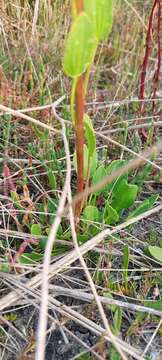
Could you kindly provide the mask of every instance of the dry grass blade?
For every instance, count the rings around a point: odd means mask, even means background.
[[[158,332],[162,323],[162,318],[161,318],[154,332],[153,333],[153,334],[150,339],[150,340],[147,345],[145,349],[142,354],[142,356],[145,356],[147,353],[150,347]]]
[[[105,329],[101,326],[97,324],[93,321],[89,319],[81,314],[76,310],[70,307],[63,304],[59,301],[54,298],[53,293],[49,298],[49,307],[56,310],[57,311],[63,316],[69,320],[73,320],[79,324],[83,326],[89,330],[93,333],[99,336],[102,336],[106,341],[111,342],[111,338],[105,333]],[[39,302],[40,296],[40,291],[38,290],[32,289],[20,282],[16,281],[16,285],[21,292],[21,296],[28,299],[28,303],[31,303],[30,302],[35,305],[34,306],[38,308],[38,306],[37,302]],[[123,351],[132,356],[136,359],[139,360],[143,359],[140,355],[139,351],[135,349],[130,345],[121,339],[115,336],[115,340],[118,345],[119,346],[120,346]],[[34,300],[30,300],[29,296],[33,298],[34,296]],[[51,315],[48,315],[49,319],[51,319]]]
[[[162,316],[162,311],[151,308],[145,306],[129,303],[131,302],[126,302],[119,300],[117,300],[102,296],[98,296],[102,304],[115,305],[116,305],[129,310],[133,312],[137,312],[135,311],[151,314],[158,316]],[[60,295],[74,298],[80,300],[78,299],[88,302],[95,300],[94,295],[79,289],[72,289],[66,288],[59,286],[52,286],[53,291],[58,295]]]
[[[123,1],[130,7],[132,11],[136,16],[138,18],[142,25],[145,29],[146,31],[147,29],[147,27],[142,18],[139,14],[136,9],[132,4],[131,1],[125,0]]]
[[[159,205],[154,208],[148,211],[143,214],[129,220],[119,225],[112,229],[106,229],[88,241],[84,244],[80,246],[80,253],[83,255],[93,249],[101,242],[107,237],[115,233],[117,233],[126,228],[130,225],[134,224],[139,221],[152,215],[162,210],[162,205]],[[77,250],[73,250],[68,254],[66,255],[55,263],[50,266],[49,273],[49,278],[53,277],[56,274],[60,272],[78,259],[78,255],[76,251]],[[4,310],[5,308],[10,306],[20,299],[22,295],[21,292],[13,291],[12,290],[9,294],[4,296],[0,301],[0,311]],[[42,279],[42,273],[38,274],[28,281],[26,285],[29,288],[33,288],[33,289],[37,288],[41,285]]]
[[[35,125],[51,131],[54,133],[58,134],[62,134],[61,133],[59,130],[55,129],[51,126],[41,122],[38,120],[34,119],[34,118],[22,113],[17,110],[14,110],[5,106],[0,104],[0,110],[4,112],[4,113],[8,113],[14,116],[28,121]]]
[[[33,19],[32,30],[32,35],[34,35],[36,31],[36,26],[38,19],[39,12],[39,8],[40,0],[36,0],[35,2],[34,13]]]

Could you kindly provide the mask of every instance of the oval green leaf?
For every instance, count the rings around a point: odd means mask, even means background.
[[[42,232],[40,224],[38,223],[39,224],[34,224],[32,225],[30,231],[31,229],[31,234],[34,235],[38,236],[42,234]]]
[[[136,185],[128,184],[126,179],[122,179],[122,181],[120,181],[113,191],[111,206],[118,212],[122,211],[121,210],[129,208],[134,202],[137,196],[138,191],[138,187]]]
[[[97,40],[95,36],[92,24],[87,14],[83,11],[76,19],[73,24],[68,36],[63,63],[63,68],[66,74],[73,78],[78,76],[85,72],[86,69],[91,62],[94,50],[96,46]]]
[[[104,166],[102,165],[99,167],[98,167],[93,176],[92,181],[92,185],[94,185],[98,183],[103,179],[105,178],[107,174]],[[96,195],[100,195],[101,194],[105,191],[105,187],[95,192]]]
[[[85,3],[85,10],[92,22],[95,33],[98,40],[99,41],[105,39],[109,34],[111,30],[112,26],[113,17],[112,4],[112,0],[85,0],[84,5]]]
[[[162,248],[161,248],[157,246],[149,246],[148,249],[152,257],[156,259],[157,261],[162,262]]]
[[[111,207],[111,206],[107,200],[104,211],[104,222],[109,225],[112,225],[116,223],[117,221],[118,223],[119,217],[119,216],[115,209]]]
[[[97,208],[97,207],[89,205],[84,209],[83,216],[84,218],[89,221],[99,221],[100,219],[100,213],[98,209]]]

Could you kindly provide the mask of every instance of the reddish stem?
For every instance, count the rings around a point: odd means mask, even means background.
[[[154,74],[153,85],[154,85],[153,94],[152,96],[154,100],[155,99],[158,85],[160,77],[161,58],[161,26],[161,5],[160,1],[162,0],[159,0],[158,7],[158,35],[157,33],[158,39],[158,56],[157,67]],[[155,102],[153,102],[153,109],[155,105]]]
[[[84,9],[84,0],[76,0],[76,8],[77,14],[81,13]]]
[[[76,89],[76,106],[75,123],[76,143],[77,164],[77,193],[79,193],[83,191],[84,187],[84,126],[83,122],[84,116],[84,81],[83,76],[80,76],[78,80],[77,86]],[[81,201],[77,203],[75,211],[76,218],[80,217],[81,207],[82,201]]]
[[[3,168],[4,184],[4,195],[6,195],[6,193],[8,197],[8,191],[9,192],[14,191],[12,192],[16,191],[16,188],[13,180],[12,177],[10,170],[8,166],[8,165],[5,164]]]
[[[143,63],[142,68],[141,76],[140,81],[140,85],[139,98],[141,101],[140,107],[140,111],[143,112],[144,108],[144,101],[145,84],[147,69],[148,64],[151,50],[152,44],[152,40],[154,29],[154,18],[155,14],[159,1],[160,0],[154,0],[154,3],[151,12],[149,20],[149,24],[148,29],[146,40],[146,49]]]
[[[75,100],[76,109],[75,114],[75,124],[76,144],[77,166],[77,194],[83,191],[84,187],[84,108],[85,104],[84,89],[84,77],[82,74],[78,79],[76,87]],[[82,201],[79,201],[76,205],[75,210],[75,214],[76,222],[78,222],[82,208]],[[83,11],[84,7],[84,0],[76,0],[76,9],[78,14]]]

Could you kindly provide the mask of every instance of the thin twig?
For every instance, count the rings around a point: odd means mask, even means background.
[[[161,310],[157,310],[153,308],[146,306],[136,304],[132,304],[132,303],[120,300],[116,300],[116,299],[98,295],[99,299],[100,300],[102,304],[109,305],[115,305],[129,310],[133,312],[140,312],[154,315],[162,317],[162,312]],[[94,295],[80,289],[75,289],[65,288],[61,286],[54,285],[52,286],[51,287],[51,292],[56,294],[54,295],[59,296],[65,296],[80,300],[87,302],[91,302],[95,300]],[[150,301],[150,304],[152,304],[152,301]]]
[[[142,18],[139,14],[136,9],[132,4],[132,3],[127,0],[124,0],[126,4],[130,7],[135,14],[136,16],[139,20],[144,28],[147,30],[147,27]]]
[[[63,304],[59,301],[55,299],[53,295],[49,297],[49,306],[57,311],[68,320],[73,320],[84,327],[88,329],[93,333],[97,335],[102,336],[105,340],[109,342],[111,340],[107,334],[105,334],[104,328],[87,318],[81,314],[76,310]],[[38,302],[39,302],[40,296],[40,292],[39,290],[31,289],[26,285],[20,282],[20,281],[16,283],[16,284],[19,289],[21,289],[21,296],[27,298],[28,300],[28,304],[32,303],[37,309],[38,307],[37,301]],[[138,351],[121,339],[115,336],[116,341],[123,350],[130,355],[132,355],[135,359],[139,360],[143,360],[143,357],[141,357]],[[49,319],[50,319],[54,320],[57,325],[57,321],[52,318],[50,314],[48,314]],[[30,301],[29,295],[35,298],[35,301],[31,300]],[[28,294],[28,298],[27,296],[26,294]]]
[[[142,354],[142,356],[145,356],[149,349],[153,341],[157,334],[162,323],[162,318],[161,318],[158,325],[155,330],[148,343],[146,347],[145,348],[145,349]]]
[[[0,110],[1,110],[5,113],[7,112],[16,117],[18,117],[28,121],[35,125],[51,131],[54,133],[62,135],[61,134],[61,132],[59,130],[55,129],[51,126],[41,122],[39,120],[35,119],[34,118],[22,113],[17,110],[14,110],[5,106],[1,104],[0,105]]]
[[[46,109],[55,107],[55,108],[60,105],[60,103],[67,97],[64,95],[62,96],[58,99],[52,103],[40,106],[31,107],[22,109],[19,109],[19,112],[22,113],[30,112],[35,111],[40,111]]]
[[[162,121],[150,121],[152,122],[147,123],[132,125],[127,127],[127,131],[136,130],[144,128],[148,128],[152,126],[155,127],[161,127],[162,125]],[[114,128],[102,131],[102,133],[103,135],[116,133],[120,132],[124,132],[125,130],[124,126],[119,128]],[[134,119],[138,121],[140,119],[138,118],[136,119]],[[159,114],[158,117],[160,116]]]

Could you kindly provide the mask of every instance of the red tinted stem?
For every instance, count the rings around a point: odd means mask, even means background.
[[[76,0],[76,8],[77,14],[78,14],[84,10],[84,0]]]
[[[84,108],[85,104],[84,89],[84,77],[82,74],[78,79],[76,87],[75,100],[76,109],[75,112],[75,124],[76,144],[77,166],[77,194],[83,191],[84,187]],[[76,205],[75,210],[75,214],[76,222],[78,222],[82,208],[82,201],[79,201]],[[76,0],[76,9],[78,14],[83,11],[84,7],[84,1],[82,0]]]
[[[146,42],[146,48],[142,69],[140,80],[140,85],[139,98],[141,101],[140,109],[142,113],[144,109],[144,102],[145,84],[147,69],[148,64],[151,50],[152,46],[152,40],[154,29],[154,18],[155,14],[159,1],[160,0],[154,0],[154,3],[151,12],[149,20],[149,24],[147,33]]]
[[[153,99],[155,99],[158,86],[158,85],[160,78],[161,59],[161,49],[162,49],[161,45],[162,37],[161,39],[162,33],[162,13],[161,8],[162,10],[161,1],[162,0],[159,0],[158,7],[158,35],[157,33],[158,41],[158,56],[157,67],[154,74],[153,87],[154,85],[153,94]],[[153,106],[155,106],[155,104],[153,101]]]

